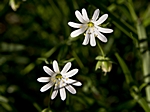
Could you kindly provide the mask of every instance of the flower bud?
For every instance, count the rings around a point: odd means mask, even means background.
[[[104,73],[105,72],[106,73],[111,71],[112,67],[112,62],[108,61],[103,61],[101,65],[101,67]]]
[[[106,73],[111,71],[112,67],[112,62],[109,58],[100,56],[96,57],[96,58],[98,61],[96,65],[95,71],[96,70],[100,68],[101,68],[103,72],[105,72],[104,76],[105,74],[106,76]]]

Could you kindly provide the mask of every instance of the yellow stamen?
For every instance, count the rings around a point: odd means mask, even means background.
[[[94,23],[90,22],[88,23],[88,27],[93,27],[94,25]]]
[[[62,79],[62,75],[60,74],[58,74],[54,77],[57,79]]]

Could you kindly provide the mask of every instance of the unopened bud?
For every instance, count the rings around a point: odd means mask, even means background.
[[[108,61],[103,61],[101,65],[102,69],[105,73],[110,72],[112,68],[112,62]]]
[[[109,58],[100,56],[99,55],[96,59],[99,61],[97,62],[95,70],[100,69],[101,68],[103,72],[105,72],[104,76],[105,74],[106,76],[106,73],[111,71],[112,67],[112,62]]]

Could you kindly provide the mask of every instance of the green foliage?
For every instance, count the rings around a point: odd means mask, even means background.
[[[0,3],[0,112],[48,112],[92,112],[90,111],[99,112],[140,112],[144,111],[149,112],[150,108],[148,101],[150,101],[150,89],[149,82],[150,84],[149,76],[150,56],[149,51],[150,33],[148,32],[150,29],[150,13],[149,0],[101,0],[30,0],[2,0]],[[37,83],[37,78],[47,76],[47,74],[42,70],[44,65],[48,66],[52,68],[52,60],[58,60],[60,67],[64,66],[67,62],[72,62],[73,68],[78,68],[80,72],[73,78],[82,82],[82,86],[76,88],[77,92],[74,96],[67,91],[67,99],[61,102],[59,94],[53,101],[49,98],[49,90],[43,93],[40,92],[40,89],[43,84]],[[102,43],[96,37],[97,43],[97,47],[91,47],[90,45],[84,46],[82,44],[84,38],[84,34],[72,39],[69,34],[75,29],[68,27],[68,21],[73,21],[78,22],[75,16],[75,10],[81,11],[82,8],[85,8],[90,16],[92,15],[94,10],[98,8],[100,9],[100,15],[108,13],[108,18],[102,27],[108,27],[114,30],[114,32],[110,34],[105,34],[108,40],[108,43]],[[107,73],[106,77],[101,69],[97,69],[102,67]]]

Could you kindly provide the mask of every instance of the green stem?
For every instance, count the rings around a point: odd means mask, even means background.
[[[143,72],[144,78],[145,76],[144,82],[148,84],[150,81],[150,77],[148,77],[150,73],[150,68],[149,70],[150,64],[150,54],[149,56],[150,52],[146,49],[148,49],[148,42],[146,40],[147,38],[145,29],[143,25],[139,22],[137,24],[138,36],[139,40],[145,40],[145,41],[140,43],[140,49],[142,62],[143,68]],[[147,85],[145,88],[147,101],[150,102],[150,85]],[[149,106],[150,108],[150,103]]]
[[[71,110],[70,106],[71,108],[70,103],[70,94],[67,94],[67,99],[66,103],[68,110],[67,112],[71,112]],[[68,92],[67,91],[67,93],[68,93]]]
[[[140,94],[137,94],[137,92],[135,92],[135,88],[136,88],[138,92],[138,87],[137,88],[135,84],[134,86],[134,81],[132,77],[131,73],[128,67],[124,61],[119,55],[118,53],[115,53],[115,55],[122,69],[126,79],[127,84],[130,86],[130,93],[131,95],[139,104],[145,111],[146,112],[150,112],[150,108],[149,108],[148,104],[145,99],[140,96]],[[134,88],[134,90],[133,92],[131,88]]]
[[[82,62],[74,50],[73,49],[72,54],[77,62],[79,64],[80,68],[84,68],[84,66]]]
[[[148,77],[150,73],[150,68],[149,70],[150,64],[150,55],[149,55],[150,53],[148,49],[147,51],[148,47],[147,37],[148,38],[146,35],[146,32],[144,27],[141,21],[139,21],[137,16],[135,12],[133,6],[134,8],[132,0],[128,0],[128,8],[131,14],[132,18],[135,23],[137,29],[138,37],[139,40],[145,40],[145,41],[140,43],[139,46],[140,44],[140,50],[143,68],[143,72],[144,78],[145,76],[144,82],[148,84],[149,82],[150,84],[150,77]],[[146,95],[146,99],[149,103],[150,101],[150,85],[148,85],[145,87]],[[150,104],[147,105],[150,107]]]
[[[132,0],[128,0],[127,4],[128,6],[128,8],[129,10],[133,21],[136,22],[138,18],[135,12],[133,7],[133,3]]]
[[[105,57],[105,55],[102,48],[99,43],[99,41],[97,41],[98,47],[103,57]]]
[[[48,106],[48,112],[50,111],[50,105],[51,95],[53,90],[52,88],[49,95]]]

